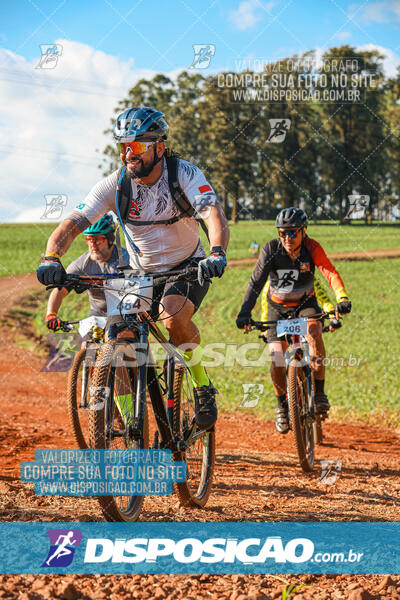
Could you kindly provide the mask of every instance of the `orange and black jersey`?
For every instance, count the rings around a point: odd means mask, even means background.
[[[241,313],[250,314],[256,303],[257,298],[266,283],[268,276],[270,277],[270,287],[268,293],[268,300],[286,306],[296,306],[307,296],[314,294],[314,279],[315,265],[319,269],[335,293],[337,299],[346,296],[344,284],[339,274],[328,258],[322,247],[317,241],[305,236],[302,243],[300,251],[296,258],[292,260],[282,244],[280,238],[273,239],[263,247],[248,286],[241,309]]]

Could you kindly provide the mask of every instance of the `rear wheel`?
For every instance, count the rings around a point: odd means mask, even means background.
[[[137,426],[135,404],[137,385],[137,372],[134,344],[113,340],[104,344],[97,360],[93,375],[91,401],[91,409],[89,413],[89,431],[91,447],[99,449],[143,449],[149,447],[149,436],[147,410],[146,408],[143,429],[135,439],[128,432],[133,425]],[[144,500],[144,496],[99,496],[98,499],[105,519],[109,521],[134,521],[138,519]]]
[[[77,352],[74,358],[73,364],[69,373],[67,393],[68,412],[70,423],[77,446],[81,449],[87,449],[89,446],[89,431],[88,422],[89,392],[95,357],[95,349],[93,354],[91,350],[85,348]]]
[[[187,468],[186,482],[176,482],[175,487],[181,504],[186,505],[202,507],[206,504],[211,491],[215,459],[215,428],[200,435],[183,451],[179,451],[174,454],[174,460],[185,461]],[[191,428],[195,413],[195,405],[192,380],[189,370],[185,367],[177,366],[175,372],[173,425],[174,433],[180,440],[185,439]]]
[[[290,424],[294,435],[295,443],[301,467],[304,472],[311,472],[314,464],[314,445],[313,420],[310,411],[310,405],[308,393],[307,379],[303,367],[298,364],[299,361],[294,358],[289,364],[288,371],[289,410]]]

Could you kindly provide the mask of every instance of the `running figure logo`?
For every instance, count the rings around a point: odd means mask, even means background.
[[[50,542],[50,548],[46,560],[41,566],[44,567],[64,567],[69,566],[72,562],[76,548],[80,546],[82,537],[82,532],[78,529],[52,529],[47,531]]]
[[[211,59],[215,54],[215,50],[216,48],[214,44],[193,44],[194,58],[192,63],[188,69],[205,69],[209,66]]]
[[[41,53],[41,57],[39,62],[34,69],[52,69],[56,67],[58,62],[59,57],[62,55],[63,48],[61,44],[40,44]]]
[[[368,209],[370,202],[370,195],[350,194],[352,195],[348,195],[349,205],[349,209],[344,219],[360,219],[364,218]]]
[[[259,399],[263,393],[264,389],[264,385],[257,383],[251,383],[249,384],[242,384],[243,391],[243,395],[241,403],[240,402],[239,407],[249,408],[253,408],[257,406]]]
[[[299,275],[299,271],[291,269],[278,269],[277,272],[279,279],[278,283],[276,287],[285,291],[288,292],[292,291],[295,283],[298,279]]]
[[[42,214],[41,219],[57,220],[61,218],[63,210],[67,203],[67,196],[63,194],[45,194],[44,197],[45,197],[46,205],[43,215]]]
[[[267,142],[274,143],[282,143],[284,140],[288,131],[289,131],[291,123],[291,119],[269,119],[271,130],[267,140]]]

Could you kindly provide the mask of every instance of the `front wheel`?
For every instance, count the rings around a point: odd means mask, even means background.
[[[78,351],[75,356],[71,369],[69,373],[67,393],[68,412],[71,428],[78,448],[83,449],[89,448],[88,424],[89,392],[91,377],[93,370],[94,358],[91,354],[91,350],[85,348]]]
[[[144,419],[142,431],[138,431],[137,420],[139,416],[136,411],[136,396],[138,380],[138,370],[134,343],[120,342],[113,340],[104,344],[97,360],[93,374],[89,416],[89,435],[92,448],[101,449],[145,449],[149,447],[149,431],[146,404],[144,408]],[[107,521],[121,521],[132,522],[137,520],[143,506],[144,496],[97,496],[104,516]],[[132,425],[135,425],[136,434],[132,435]]]
[[[203,433],[193,440],[184,451],[179,451],[174,454],[174,460],[185,461],[187,470],[186,482],[176,482],[175,487],[181,504],[191,506],[203,507],[207,502],[211,491],[215,459],[215,432],[213,427],[212,430]],[[177,366],[175,371],[173,425],[175,437],[184,440],[191,428],[195,413],[195,406],[191,374],[186,367]]]
[[[301,467],[304,472],[311,472],[314,464],[314,433],[313,420],[310,409],[310,401],[308,393],[307,379],[303,367],[299,365],[297,360],[294,357],[289,364],[288,371],[288,397],[290,422]]]

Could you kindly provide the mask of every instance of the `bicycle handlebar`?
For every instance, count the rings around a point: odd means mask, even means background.
[[[113,274],[83,275],[68,274],[64,283],[60,284],[53,284],[46,286],[46,290],[63,287],[71,289],[75,289],[76,288],[80,290],[98,289],[104,287],[104,282],[110,279],[128,279],[123,272]],[[137,276],[147,276],[151,277],[159,283],[162,283],[163,279],[173,282],[181,280],[188,277],[192,278],[197,278],[198,270],[198,266],[189,265],[184,269],[167,271],[160,273],[144,273],[141,275],[134,275]],[[205,281],[211,282],[211,280],[206,277]]]
[[[73,330],[73,324],[79,323],[79,319],[78,321],[61,321],[61,326],[54,329],[53,328],[53,332],[61,331],[65,332],[69,332]]]
[[[270,321],[253,321],[251,318],[251,325],[256,329],[261,331],[265,331],[269,328],[277,323],[277,321],[282,319]],[[319,313],[305,317],[288,317],[288,320],[295,318],[303,318],[307,319],[321,320],[332,315],[335,315],[335,311],[330,311]],[[323,331],[329,331],[329,326],[323,328]]]

